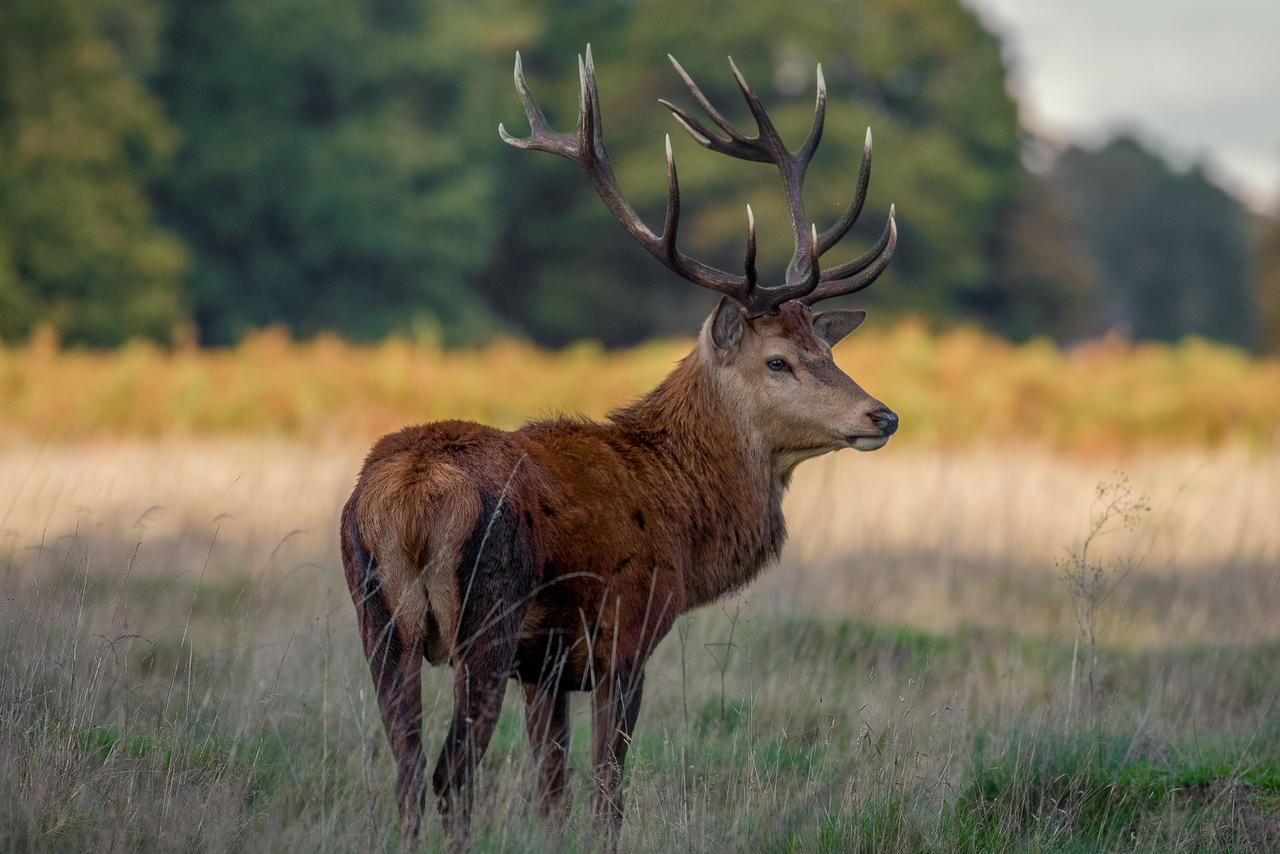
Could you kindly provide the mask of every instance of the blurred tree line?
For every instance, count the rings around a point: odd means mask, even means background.
[[[12,340],[48,324],[70,342],[108,346],[135,334],[161,339],[191,322],[202,343],[227,344],[248,329],[282,321],[302,336],[329,329],[358,339],[398,332],[436,334],[453,343],[513,331],[552,345],[587,336],[615,345],[693,328],[714,297],[660,269],[616,224],[571,163],[503,146],[495,125],[526,132],[510,76],[514,52],[521,49],[531,87],[559,130],[576,120],[576,55],[589,40],[597,57],[608,143],[620,182],[640,213],[658,228],[665,202],[662,132],[671,131],[682,182],[685,250],[727,270],[741,266],[747,202],[757,211],[762,273],[778,276],[792,249],[776,170],[704,152],[655,103],[660,96],[694,106],[664,57],[672,52],[731,119],[752,127],[724,59],[731,53],[792,145],[799,145],[811,119],[814,63],[822,61],[831,97],[823,145],[808,174],[806,207],[821,229],[837,218],[853,189],[865,126],[872,125],[878,154],[863,220],[830,260],[860,252],[879,234],[890,200],[898,204],[901,244],[888,278],[856,302],[948,320],[967,317],[1018,339],[1045,333],[1066,341],[1117,327],[1139,337],[1174,338],[1192,332],[1247,346],[1280,343],[1259,312],[1276,303],[1277,238],[1253,243],[1254,225],[1238,203],[1195,170],[1181,173],[1127,137],[1097,150],[1068,149],[1045,175],[1025,170],[1016,106],[1007,92],[999,42],[956,0],[808,0],[734,7],[698,0],[428,2],[423,0],[7,0],[0,9],[0,338]]]

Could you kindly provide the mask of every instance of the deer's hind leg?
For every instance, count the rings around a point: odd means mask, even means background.
[[[454,713],[433,777],[433,784],[448,837],[457,842],[468,834],[475,772],[491,738],[501,709],[507,679],[513,673],[518,629],[535,584],[533,561],[525,545],[517,513],[511,507],[484,495],[478,523],[464,546],[457,572],[460,605],[451,658],[454,671]]]
[[[417,833],[425,800],[425,762],[421,739],[422,702],[421,693],[421,674],[427,601],[421,585],[389,579],[405,569],[399,566],[375,566],[373,559],[361,542],[353,517],[344,510],[342,548],[349,589],[356,608],[361,637],[375,686],[383,723],[398,767],[397,794],[403,835],[408,839]]]

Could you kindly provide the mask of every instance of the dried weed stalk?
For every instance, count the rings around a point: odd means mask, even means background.
[[[1068,549],[1068,556],[1056,562],[1060,579],[1071,597],[1075,608],[1076,628],[1069,681],[1069,715],[1075,715],[1077,672],[1082,665],[1086,671],[1088,696],[1091,706],[1098,688],[1097,626],[1100,608],[1120,583],[1141,564],[1141,558],[1124,557],[1099,560],[1090,555],[1090,549],[1100,537],[1121,531],[1133,531],[1150,508],[1146,496],[1134,495],[1129,477],[1118,472],[1114,481],[1098,483],[1091,509],[1088,533],[1078,546]]]

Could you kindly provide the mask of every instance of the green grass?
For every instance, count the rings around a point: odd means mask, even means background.
[[[991,850],[1010,840],[1042,850],[1273,850],[1280,842],[1280,814],[1276,809],[1280,786],[1276,757],[1280,755],[1280,730],[1273,721],[1252,737],[1211,732],[1189,741],[1163,743],[1156,749],[1136,750],[1135,732],[1066,730],[1022,732],[1010,740],[1018,750],[993,757],[977,756],[973,776],[952,814],[952,825],[979,850]]]
[[[630,755],[624,851],[1268,851],[1280,846],[1280,720],[1276,708],[1278,643],[1102,650],[1098,691],[1067,710],[1071,640],[965,627],[943,634],[853,620],[825,620],[748,601],[740,611],[716,606],[693,615],[663,643],[650,666],[645,707]],[[398,850],[392,769],[345,593],[336,571],[321,585],[222,571],[211,577],[96,574],[87,554],[68,547],[39,572],[8,575],[0,642],[0,849],[44,851]],[[597,842],[587,817],[587,721],[578,702],[573,717],[574,810],[561,841],[534,817],[521,711],[513,690],[483,768],[474,840],[478,851],[590,850]],[[449,711],[448,671],[428,671],[427,744],[438,745]],[[442,846],[438,822],[427,821],[420,850]]]

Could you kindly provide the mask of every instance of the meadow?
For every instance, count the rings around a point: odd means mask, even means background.
[[[1043,342],[1017,347],[968,330],[936,335],[911,322],[853,339],[838,361],[904,417],[901,434],[876,454],[842,453],[803,465],[785,505],[792,536],[780,562],[744,591],[682,619],[649,665],[645,706],[629,759],[624,851],[1269,851],[1280,847],[1280,468],[1280,366],[1195,340],[1167,348],[1101,341],[1064,353]],[[596,416],[654,383],[687,345],[667,342],[613,355],[585,345],[555,354],[512,342],[466,353],[395,341],[369,347],[262,334],[227,352],[130,348],[113,355],[63,351],[48,341],[0,352],[0,850],[396,851],[393,772],[336,551],[335,519],[370,440],[403,422],[453,415],[512,425],[528,414],[581,410]],[[592,850],[596,842],[586,811],[586,702],[573,705],[573,815],[561,838],[535,820],[520,701],[512,692],[483,768],[475,847],[481,851]],[[449,716],[449,672],[428,670],[426,740],[434,754]],[[419,850],[442,848],[438,823],[427,821]]]

